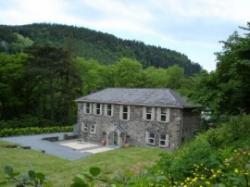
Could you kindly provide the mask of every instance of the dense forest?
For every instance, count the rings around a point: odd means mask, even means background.
[[[0,55],[0,127],[9,127],[44,126],[75,124],[76,109],[74,101],[77,97],[108,87],[131,87],[172,88],[187,96],[211,111],[215,117],[222,117],[250,112],[250,81],[249,77],[250,67],[249,63],[250,59],[249,55],[250,47],[250,24],[245,28],[246,34],[242,36],[236,33],[230,36],[228,40],[223,43],[223,50],[217,54],[218,63],[217,68],[214,72],[209,73],[205,71],[189,76],[185,75],[185,68],[176,64],[167,68],[163,67],[147,66],[134,58],[129,58],[125,55],[120,57],[116,56],[113,63],[105,63],[97,59],[79,56],[76,54],[76,50],[72,49],[75,45],[71,45],[72,39],[67,39],[68,42],[60,42],[60,38],[67,38],[59,35],[64,31],[57,31],[52,37],[54,41],[48,39],[50,35],[47,28],[73,28],[64,26],[38,24],[27,26],[13,27],[2,26],[1,35],[1,41],[2,51]],[[38,37],[34,33],[38,32],[42,35],[47,33],[48,38]],[[18,29],[24,28],[23,33],[15,31]],[[34,35],[28,35],[24,33],[26,27],[26,33],[33,33]],[[123,41],[108,35],[116,41]],[[8,32],[2,38],[3,31]],[[102,37],[106,34],[99,33]],[[114,44],[109,42],[111,47]],[[148,49],[146,45],[141,45]],[[60,46],[64,43],[66,46]],[[10,33],[8,29],[12,29]],[[54,45],[57,41],[58,45]]]
[[[86,59],[94,59],[103,64],[113,64],[123,57],[134,59],[139,61],[142,65],[144,67],[152,66],[165,68],[173,65],[177,65],[183,68],[186,75],[191,75],[200,72],[201,68],[199,64],[190,61],[187,56],[178,52],[164,48],[146,45],[142,42],[137,41],[123,40],[116,37],[110,34],[95,31],[79,27],[55,24],[30,24],[32,25],[14,26],[6,26],[4,25],[0,26],[0,51],[13,53],[21,50],[18,41],[23,40],[27,46],[31,45],[33,43],[40,46],[42,45],[70,49],[75,56],[83,57]]]

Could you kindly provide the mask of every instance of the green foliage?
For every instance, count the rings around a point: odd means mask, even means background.
[[[189,91],[189,95],[195,100],[200,103],[204,106],[209,107],[213,111],[215,115],[219,116],[224,115],[236,115],[245,113],[248,114],[250,113],[250,78],[249,80],[250,72],[250,58],[249,54],[250,50],[250,23],[248,23],[248,27],[245,29],[247,34],[241,36],[236,32],[229,37],[227,41],[223,42],[223,48],[222,52],[217,53],[217,62],[218,60],[217,68],[215,71],[209,74],[207,73],[203,73],[197,77],[196,82],[194,85],[193,89]]]
[[[196,63],[192,63],[187,56],[178,52],[164,48],[146,45],[142,42],[125,40],[119,39],[112,35],[94,31],[84,28],[55,24],[30,24],[32,25],[16,26],[0,26],[0,40],[8,43],[3,46],[0,45],[0,49],[6,51],[11,50],[9,45],[13,42],[17,42],[17,32],[20,39],[22,36],[21,44],[30,43],[26,40],[31,40],[38,45],[49,45],[55,47],[62,47],[68,49],[70,48],[73,53],[77,56],[83,57],[86,59],[94,59],[103,64],[114,64],[120,59],[124,57],[138,60],[142,65],[144,67],[153,66],[166,68],[174,65],[178,65],[184,69],[186,75],[191,75],[199,72],[201,69],[200,65]]]
[[[216,167],[210,168],[210,169],[206,167],[207,166],[202,164],[200,165],[194,165],[194,169],[192,171],[192,175],[188,177],[182,181],[176,181],[174,184],[177,186],[194,186],[192,187],[207,186],[207,187],[214,186],[224,187],[229,186],[236,186],[240,187],[245,186],[249,186],[250,174],[249,175],[250,169],[249,165],[250,155],[250,150],[248,149],[238,149],[240,150],[235,150],[235,152],[231,157],[227,158],[221,163]]]
[[[119,60],[118,63],[114,64],[112,68],[113,72],[113,76],[114,84],[115,87],[139,87],[141,80],[142,82],[141,78],[142,66],[138,61],[129,59],[127,58],[123,58]]]
[[[95,185],[101,182],[106,182],[106,178],[102,175],[101,169],[98,167],[90,167],[88,172],[83,172],[82,174],[75,176],[71,185],[71,187],[88,187],[97,186]]]
[[[48,182],[44,174],[40,172],[35,172],[37,171],[30,170],[26,173],[22,174],[18,172],[14,171],[14,169],[10,166],[5,166],[4,168],[4,172],[6,176],[6,182],[11,182],[11,183],[15,184],[16,187],[29,187],[27,186],[34,187],[40,187],[51,186]],[[5,182],[2,182],[3,185]]]
[[[73,131],[73,127],[71,126],[54,126],[50,127],[45,127],[41,128],[39,127],[35,127],[17,128],[4,128],[0,129],[0,137],[10,136],[25,135],[39,134],[46,133],[63,132],[71,132]]]
[[[24,36],[18,33],[13,33],[13,34],[15,38],[15,40],[12,44],[11,42],[10,49],[12,53],[23,52],[24,50],[25,49],[33,45],[34,42],[28,37],[24,37]]]
[[[14,55],[9,55],[1,53],[0,54],[0,107],[0,118],[8,118],[12,116],[12,115],[15,116],[19,114],[24,106],[22,91],[23,89],[23,82],[25,71],[25,66],[27,62],[27,55],[22,53]]]
[[[12,126],[13,127],[17,126],[22,127],[27,126],[18,121],[18,119],[29,121],[32,115],[37,121],[34,125],[42,126],[48,122],[64,124],[74,123],[75,119],[76,109],[75,104],[73,100],[81,94],[81,79],[76,68],[74,59],[69,51],[64,50],[60,48],[56,48],[47,46],[43,47],[37,46],[33,46],[24,52],[27,52],[14,55],[0,54],[0,121],[12,121],[17,119],[17,123]],[[3,122],[0,122],[0,126],[2,126]]]
[[[177,66],[173,66],[166,69],[160,68],[150,67],[143,69],[141,65],[138,61],[132,59],[124,58],[120,59],[117,63],[109,66],[105,66],[101,64],[94,60],[88,60],[81,58],[77,58],[76,62],[76,66],[80,73],[83,84],[83,93],[86,94],[97,91],[104,88],[109,87],[127,87],[164,88],[180,89],[183,85],[185,77],[184,74],[183,69]]]

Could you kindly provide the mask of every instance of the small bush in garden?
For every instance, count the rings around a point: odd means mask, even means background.
[[[20,174],[22,173],[17,172],[10,166],[5,166],[4,171],[5,176],[6,174],[6,181],[0,182],[0,186],[2,183],[2,185],[10,183],[15,185],[17,187],[47,187],[52,186],[47,180],[44,174],[40,172],[35,172],[37,171],[30,170],[26,173]]]

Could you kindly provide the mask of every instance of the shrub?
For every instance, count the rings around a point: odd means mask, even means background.
[[[37,134],[46,133],[63,132],[71,132],[73,131],[73,127],[71,126],[54,126],[52,127],[45,127],[41,128],[39,127],[35,127],[17,128],[8,128],[0,129],[0,137],[14,136],[21,135],[28,135]]]
[[[249,128],[250,124],[250,116],[241,116],[232,118],[227,122],[222,124],[218,127],[214,129],[211,129],[206,132],[199,135],[192,141],[184,145],[179,149],[171,153],[166,153],[162,154],[161,158],[154,168],[156,172],[162,172],[166,175],[173,186],[173,181],[181,181],[188,177],[192,176],[192,172],[194,169],[194,165],[201,165],[205,166],[209,170],[213,168],[219,167],[225,158],[232,155],[233,150],[249,146],[250,137],[249,136],[250,132]]]
[[[47,186],[51,186],[46,177],[43,173],[30,170],[26,173],[24,173],[22,174],[16,171],[10,166],[5,166],[4,171],[4,173],[6,177],[6,181],[4,181],[0,182],[0,186],[1,184],[4,185],[10,183],[15,184],[16,187],[38,187]]]
[[[241,187],[250,185],[250,174],[249,176],[250,168],[249,164],[250,158],[250,150],[248,149],[239,149],[234,151],[235,152],[231,157],[224,159],[224,160],[218,167],[210,168],[210,169],[205,166],[207,165],[194,165],[194,169],[192,171],[192,175],[188,177],[182,181],[176,181],[173,183],[177,186],[191,186],[195,187],[202,186],[219,186],[223,187],[230,186],[237,186]]]

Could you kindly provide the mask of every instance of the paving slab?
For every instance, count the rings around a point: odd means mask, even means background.
[[[88,143],[90,142],[85,142],[73,140],[65,140],[67,141],[62,141],[56,142],[59,144],[63,146],[64,146],[74,149],[79,150],[89,148],[96,147],[97,145],[98,144]]]

